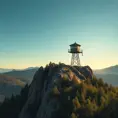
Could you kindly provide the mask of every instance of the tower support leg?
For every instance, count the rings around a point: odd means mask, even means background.
[[[81,66],[80,62],[79,53],[72,53],[71,64],[72,66],[77,65],[77,66]]]

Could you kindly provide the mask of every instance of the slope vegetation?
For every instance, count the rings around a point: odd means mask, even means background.
[[[0,105],[0,117],[2,118],[6,118],[10,117],[15,118],[106,118],[118,118],[118,111],[117,113],[118,105],[118,88],[116,88],[106,83],[104,83],[102,79],[98,79],[94,76],[92,71],[90,67],[89,66],[83,67],[76,67],[78,66],[73,67],[68,65],[62,64],[56,65],[58,64],[51,63],[44,68],[43,67],[39,68],[37,72],[35,74],[33,80],[30,85],[26,85],[25,88],[21,91],[19,96],[12,96],[11,99],[5,99],[4,103]]]

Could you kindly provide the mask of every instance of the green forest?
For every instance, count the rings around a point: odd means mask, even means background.
[[[92,80],[88,79],[83,82],[79,84],[75,84],[74,87],[71,87],[65,86],[67,81],[64,78],[64,84],[62,89],[61,92],[59,92],[58,87],[55,85],[50,94],[50,97],[56,97],[59,99],[60,103],[60,109],[57,114],[59,114],[58,117],[59,118],[106,118],[118,118],[118,111],[117,113],[118,105],[118,88],[113,87],[112,85],[108,85],[107,83],[104,83],[102,79],[97,79],[95,76]],[[29,86],[27,85],[21,90],[20,95],[18,95],[14,96],[13,94],[11,98],[6,98],[4,102],[0,105],[0,118],[18,118],[18,116],[23,106],[27,100],[29,88]],[[54,118],[56,118],[55,115]]]
[[[19,114],[25,103],[28,97],[28,95],[29,87],[27,83],[24,88],[21,90],[20,95],[15,95],[17,96],[12,95],[11,98],[5,98],[4,102],[0,104],[0,118],[18,118]]]
[[[58,89],[55,87],[53,91],[54,95],[58,96],[62,96],[60,98],[61,109],[60,107],[60,118],[97,118],[118,118],[118,111],[117,113],[118,105],[118,88],[113,87],[112,85],[108,85],[107,83],[104,83],[102,79],[96,79],[96,77],[95,76],[92,80],[88,79],[83,82],[80,84],[75,85],[72,89],[72,87],[69,88],[65,86],[63,89],[63,92],[59,93]]]

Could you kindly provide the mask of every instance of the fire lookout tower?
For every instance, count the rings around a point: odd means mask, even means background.
[[[80,49],[81,45],[76,43],[75,41],[75,43],[70,45],[70,49],[67,51],[70,53],[72,53],[71,62],[72,67],[74,65],[81,66],[80,61],[79,54],[81,53],[83,57],[83,51]]]

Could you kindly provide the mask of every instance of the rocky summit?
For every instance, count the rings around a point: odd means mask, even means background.
[[[46,68],[40,67],[38,70],[35,74],[32,82],[30,85],[28,96],[28,98],[25,104],[20,113],[19,118],[65,118],[69,117],[71,112],[71,108],[69,109],[66,115],[62,114],[62,112],[60,111],[65,110],[66,113],[66,111],[67,110],[63,109],[62,104],[66,105],[70,104],[70,103],[74,97],[75,91],[76,88],[78,84],[82,83],[84,80],[93,78],[93,74],[92,69],[88,66],[79,67],[77,66],[71,66],[63,64],[58,64],[50,63],[50,64],[45,67]]]

